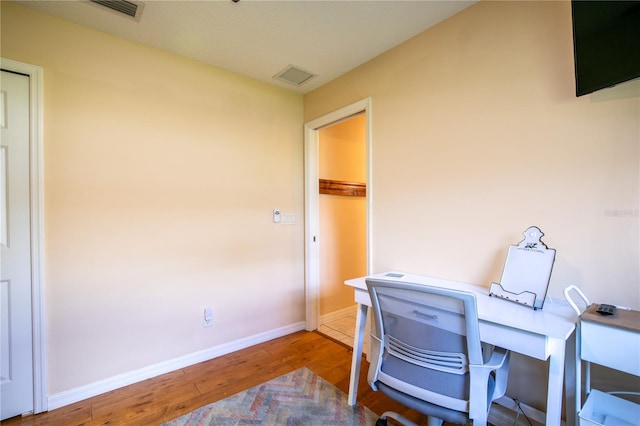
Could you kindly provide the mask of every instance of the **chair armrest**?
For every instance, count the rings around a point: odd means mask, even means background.
[[[508,373],[510,358],[510,351],[499,347],[495,347],[488,361],[481,365],[470,365],[472,391],[477,398],[470,398],[470,416],[475,419],[487,415],[481,411],[487,410],[492,401],[504,395],[506,391]],[[493,372],[495,372],[495,385],[491,395],[488,394],[487,383],[489,376]]]
[[[494,349],[489,360],[483,365],[493,370],[500,369],[503,365],[505,361],[508,357],[510,353],[508,350],[500,347],[494,347]]]
[[[505,395],[506,391],[509,366],[510,362],[510,351],[505,349],[496,347],[489,362],[495,371],[495,386],[492,398],[490,399],[494,400]]]

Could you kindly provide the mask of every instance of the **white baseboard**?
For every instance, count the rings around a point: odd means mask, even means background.
[[[320,325],[330,322],[336,319],[351,315],[355,316],[357,312],[357,305],[353,305],[353,306],[341,309],[337,311],[332,312],[320,316],[319,321]]]
[[[117,375],[106,379],[54,394],[48,396],[48,411],[68,405],[126,386],[221,356],[305,329],[305,322],[300,322],[294,324],[255,335],[210,348],[123,374]],[[511,398],[504,397],[495,401],[489,414],[489,422],[495,426],[510,425],[529,425],[521,414],[518,422],[514,424],[518,411],[517,406]],[[545,422],[545,413],[521,403],[519,404],[530,419],[543,426]],[[334,318],[338,318],[350,313],[354,308],[347,308],[338,312]],[[330,316],[336,314],[330,312]]]
[[[129,385],[192,365],[224,355],[305,329],[305,322],[301,322],[234,341],[146,367],[141,369],[118,375],[102,380],[48,396],[48,411],[52,410]]]

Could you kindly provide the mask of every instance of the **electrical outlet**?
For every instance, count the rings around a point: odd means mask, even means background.
[[[212,325],[212,310],[210,307],[206,307],[204,311],[203,326],[204,328],[213,326]]]

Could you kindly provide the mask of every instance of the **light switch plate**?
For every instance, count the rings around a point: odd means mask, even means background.
[[[291,213],[283,213],[282,216],[282,224],[287,224],[292,225],[290,224],[295,224],[296,222],[295,214]]]

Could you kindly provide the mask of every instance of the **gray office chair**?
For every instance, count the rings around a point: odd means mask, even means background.
[[[368,278],[366,282],[371,299],[375,322],[373,327],[370,353],[371,363],[368,373],[368,382],[374,390],[380,390],[391,398],[410,408],[427,415],[429,426],[442,425],[443,421],[458,424],[486,425],[488,414],[492,401],[505,394],[510,352],[504,349],[480,343],[476,299],[473,293],[409,283]],[[405,424],[415,424],[396,413],[385,412],[376,425],[385,425],[388,416]]]

